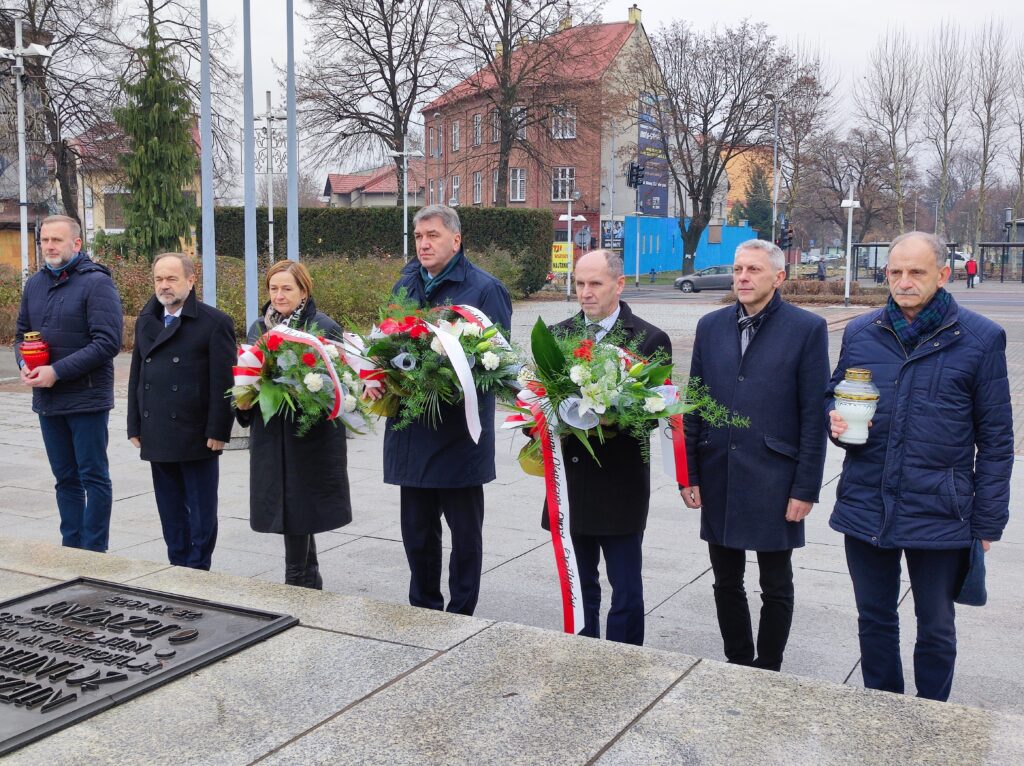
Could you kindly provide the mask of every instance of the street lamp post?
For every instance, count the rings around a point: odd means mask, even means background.
[[[558,220],[567,222],[567,231],[568,253],[566,268],[566,301],[571,300],[571,287],[574,262],[574,244],[572,234],[572,221],[585,222],[586,218],[582,215],[572,216],[572,210],[573,202],[579,200],[582,196],[580,190],[574,190],[567,202],[568,202],[567,214],[560,215]]]
[[[15,79],[17,106],[17,125],[19,168],[19,194],[22,282],[23,286],[29,275],[28,242],[27,160],[24,97],[24,58],[48,58],[52,55],[46,47],[34,43],[27,47],[23,47],[23,19],[17,18],[14,23],[15,31],[15,46],[13,50],[0,48],[0,59],[12,60],[11,73]]]
[[[410,151],[408,148],[408,137],[406,133],[403,136],[403,149],[401,152],[397,151],[389,151],[390,156],[395,157],[401,156],[403,169],[403,254],[405,263],[409,262],[408,221],[408,159],[410,156],[415,157],[424,157],[423,153],[419,151]]]
[[[1006,244],[1004,248],[1001,266],[1000,283],[1004,282],[1005,271],[1006,263],[1008,258],[1009,246],[1011,230],[1013,226],[1013,209],[1009,207],[1004,209],[1004,225],[1006,232]]]
[[[775,242],[776,237],[777,205],[779,190],[778,145],[779,141],[779,112],[781,103],[781,99],[772,92],[769,92],[764,95],[773,102],[773,183],[772,206],[772,228],[771,241]]]
[[[265,182],[267,187],[268,224],[268,246],[269,262],[273,263],[275,259],[274,254],[274,200],[273,195],[275,143],[273,129],[273,122],[287,120],[287,114],[282,112],[272,112],[271,92],[266,90],[266,112],[255,119],[264,123],[266,154]]]
[[[848,213],[846,245],[846,265],[844,299],[844,306],[849,307],[850,303],[851,279],[852,227],[853,229],[853,210],[860,207],[860,202],[854,199],[854,183],[851,178],[850,187],[849,198],[842,201],[841,207],[847,209]]]

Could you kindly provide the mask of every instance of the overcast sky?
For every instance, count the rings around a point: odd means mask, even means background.
[[[839,81],[839,92],[845,94],[872,45],[891,26],[901,26],[925,38],[933,27],[945,19],[954,19],[966,28],[994,17],[1008,22],[1016,40],[1024,34],[1024,2],[1017,0],[861,0],[852,3],[832,2],[811,3],[806,0],[733,0],[728,3],[683,3],[678,0],[646,0],[638,3],[643,13],[642,20],[648,32],[653,33],[663,24],[682,17],[698,28],[705,29],[717,24],[733,24],[744,18],[767,23],[771,31],[784,41],[820,49]],[[263,111],[265,90],[272,90],[275,105],[285,106],[283,89],[279,87],[274,65],[283,67],[286,60],[286,25],[285,0],[252,0],[254,102],[257,112]],[[220,23],[235,23],[235,57],[241,72],[242,48],[242,0],[209,0],[210,15]],[[625,21],[630,3],[614,0],[604,8],[604,21]],[[296,56],[301,61],[306,55],[308,30],[304,21],[299,18],[296,23]],[[308,4],[303,0],[295,0],[296,12],[308,14]]]

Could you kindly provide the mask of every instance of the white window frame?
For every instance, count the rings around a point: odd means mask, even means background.
[[[517,167],[515,168],[509,168],[509,202],[526,202],[526,185],[527,179],[526,172],[526,168]]]
[[[498,143],[500,139],[500,133],[501,127],[498,109],[493,109],[491,112],[491,143]]]
[[[473,116],[473,146],[480,146],[482,142],[482,123],[483,115],[478,113]]]
[[[482,171],[477,171],[473,173],[473,204],[478,205],[482,203]]]
[[[453,153],[460,150],[461,140],[460,120],[454,120],[451,125],[451,150]]]
[[[433,127],[428,127],[427,142],[427,146],[426,148],[428,156],[433,156],[434,149],[436,148],[435,135],[435,131]]]
[[[432,205],[435,204],[434,199],[434,185],[432,179],[427,179],[426,185],[427,189],[429,202],[427,203]]]
[[[454,174],[451,178],[451,196],[448,204],[451,206],[458,206],[460,203],[460,190],[461,182],[460,175]]]
[[[552,107],[550,127],[551,129],[551,138],[555,140],[577,139],[577,111],[574,105],[564,104],[566,105],[557,105]]]
[[[526,138],[526,127],[527,107],[522,105],[517,105],[512,107],[511,114],[513,122],[516,127],[516,138],[522,140]]]
[[[493,172],[492,187],[492,203],[497,203],[497,192],[498,184],[499,172],[496,168]]]
[[[553,167],[551,177],[552,182],[551,191],[551,201],[566,201],[570,200],[575,189],[575,166],[561,166],[559,167]]]

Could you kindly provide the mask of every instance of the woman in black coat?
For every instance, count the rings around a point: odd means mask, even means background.
[[[334,421],[320,421],[301,438],[296,435],[296,422],[282,412],[265,423],[259,409],[237,409],[238,422],[250,428],[250,525],[255,531],[283,534],[285,542],[285,583],[317,589],[322,589],[314,535],[344,526],[352,521],[348,477],[345,427]],[[308,271],[300,262],[280,261],[269,269],[265,280],[271,301],[264,307],[263,317],[254,323],[248,333],[248,342],[253,343],[268,330],[283,323],[295,328],[306,329],[316,325],[318,335],[341,340],[341,329],[336,322],[317,310],[312,298],[313,283]]]

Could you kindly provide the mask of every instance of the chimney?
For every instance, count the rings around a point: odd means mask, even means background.
[[[641,23],[642,11],[635,2],[628,10],[628,23],[635,25]]]
[[[558,26],[558,31],[560,32],[568,30],[572,27],[572,15],[567,15],[561,19]]]

